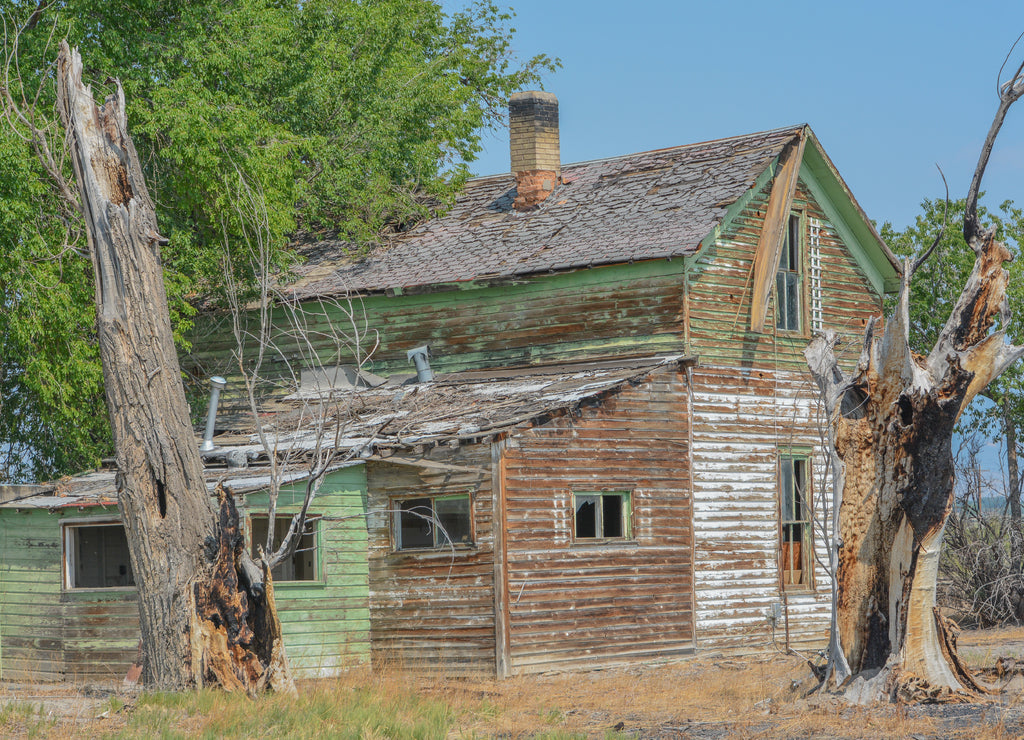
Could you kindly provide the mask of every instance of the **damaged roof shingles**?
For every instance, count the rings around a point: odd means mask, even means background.
[[[562,168],[562,181],[548,199],[533,211],[518,212],[512,209],[515,182],[511,174],[472,180],[450,211],[395,239],[387,249],[358,262],[345,257],[342,243],[310,245],[306,253],[309,261],[297,270],[300,278],[292,287],[296,298],[337,295],[350,291],[367,292],[476,279],[516,277],[524,274],[694,254],[702,239],[720,223],[729,205],[739,199],[802,127],[792,127],[733,138],[571,165]]]

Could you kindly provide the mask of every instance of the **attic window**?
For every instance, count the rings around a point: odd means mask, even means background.
[[[64,584],[66,589],[94,589],[135,587],[127,540],[123,525],[116,522],[73,525],[64,526]]]
[[[789,331],[801,331],[801,319],[802,264],[801,255],[801,219],[799,214],[790,214],[782,246],[776,278],[776,301],[777,329]]]

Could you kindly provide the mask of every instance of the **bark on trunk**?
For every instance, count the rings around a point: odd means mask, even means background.
[[[990,333],[995,319],[1005,308],[1006,273],[1002,265],[1011,255],[991,234],[979,245],[974,271],[930,356],[913,354],[908,345],[908,291],[910,268],[907,264],[897,310],[879,337],[874,322],[868,327],[859,364],[851,377],[841,373],[833,350],[839,338],[831,331],[816,337],[804,352],[827,405],[836,458],[842,470],[835,629],[833,636],[833,678],[841,683],[846,677],[843,663],[852,674],[880,671],[868,693],[934,699],[980,688],[957,657],[954,629],[935,610],[935,590],[939,552],[945,523],[953,503],[952,431],[962,410],[981,389],[1024,353],[1024,349],[1006,345],[1002,331]]]
[[[261,634],[253,637],[243,627],[254,619],[249,598],[234,576],[240,552],[234,503],[222,496],[221,521],[207,491],[173,341],[159,255],[160,243],[154,210],[126,124],[124,98],[121,86],[97,108],[90,89],[81,83],[81,58],[63,42],[58,59],[58,105],[65,128],[81,200],[95,276],[98,335],[118,468],[118,500],[127,535],[138,596],[144,658],[143,677],[145,684],[174,690],[212,684],[254,691],[269,682],[287,689],[287,671],[271,595],[259,629],[271,637],[271,645],[259,650]]]
[[[953,505],[952,433],[958,417],[971,400],[1024,353],[1024,348],[1007,344],[1004,331],[992,331],[998,317],[1006,327],[1009,317],[1006,295],[1007,273],[1001,265],[1012,258],[1008,250],[977,222],[977,202],[982,176],[1006,112],[1024,93],[1024,63],[999,91],[1000,103],[968,191],[963,234],[976,256],[973,271],[928,357],[913,353],[909,345],[909,283],[919,265],[932,253],[939,239],[915,261],[905,263],[897,310],[878,337],[875,320],[868,324],[858,365],[849,377],[841,371],[834,352],[839,337],[831,330],[815,337],[804,353],[827,410],[839,521],[834,552],[833,629],[824,681],[844,685],[851,676],[866,678],[847,689],[852,698],[867,700],[883,697],[935,701],[982,690],[956,654],[956,626],[939,613],[934,602],[939,556],[945,524]]]

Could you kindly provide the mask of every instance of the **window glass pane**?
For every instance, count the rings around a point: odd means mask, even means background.
[[[73,542],[75,564],[72,587],[79,588],[105,588],[134,586],[126,535],[122,524],[96,526],[81,526],[72,528],[71,535]]]
[[[787,314],[786,323],[786,328],[790,330],[795,330],[799,328],[799,277],[797,273],[786,273],[786,299],[785,306]]]
[[[433,512],[430,498],[423,498],[401,501],[399,505],[400,511],[398,515],[400,520],[398,545],[400,549],[430,548],[434,547],[433,522]]]
[[[576,538],[594,538],[598,536],[597,527],[597,520],[598,516],[597,505],[597,496],[575,496],[575,503],[576,508],[575,517],[575,534]]]
[[[293,555],[273,568],[271,574],[274,581],[317,580],[316,559],[316,518],[307,518],[302,536]],[[266,547],[268,516],[251,516],[250,521],[250,544],[252,557],[257,558],[259,549]],[[288,533],[292,519],[292,515],[283,515],[276,518],[274,530],[274,548],[279,547]]]
[[[444,531],[438,531],[437,538],[437,546],[446,546],[450,543],[455,545],[471,543],[472,534],[471,527],[469,496],[458,496],[460,497],[434,499],[434,506],[437,519]]]
[[[798,215],[791,215],[789,221],[787,233],[788,261],[788,269],[795,272],[799,272],[799,255],[800,233],[800,219]]]
[[[793,460],[794,476],[794,519],[803,521],[807,519],[805,501],[806,460]]]
[[[783,458],[780,465],[781,471],[781,512],[783,522],[793,521],[795,519],[793,501],[793,461],[789,458]]]
[[[602,511],[603,537],[621,537],[625,536],[623,529],[623,496],[618,494],[602,496]]]

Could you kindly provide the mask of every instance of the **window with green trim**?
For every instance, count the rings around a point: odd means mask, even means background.
[[[802,299],[802,280],[801,219],[799,214],[791,214],[789,218],[784,236],[776,279],[776,301],[777,329],[789,331],[801,331]]]
[[[810,561],[812,545],[809,497],[809,466],[807,456],[782,455],[780,459],[780,529],[781,535],[780,552],[783,583],[785,587],[810,587]]]
[[[627,539],[631,537],[631,494],[625,491],[613,492],[577,492],[573,493],[574,515],[574,539],[579,540],[606,539]]]
[[[303,534],[292,556],[277,565],[271,572],[274,583],[292,581],[314,581],[319,579],[318,554],[318,543],[319,517],[307,517]],[[257,547],[266,547],[269,517],[265,515],[255,515],[250,518],[250,545],[253,558],[257,556]],[[279,547],[288,533],[292,520],[292,515],[276,516],[274,528],[274,548]]]
[[[412,498],[398,500],[393,503],[393,537],[396,550],[438,549],[454,546],[470,546],[473,540],[471,508],[471,500],[468,494]]]

